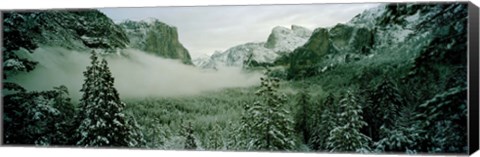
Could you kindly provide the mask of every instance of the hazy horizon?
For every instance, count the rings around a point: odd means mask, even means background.
[[[213,6],[169,7],[108,8],[100,8],[99,10],[117,23],[123,21],[128,20],[139,21],[153,18],[177,28],[180,42],[186,47],[193,59],[206,55],[210,55],[216,51],[224,51],[231,47],[249,42],[262,42],[266,41],[273,27],[280,26],[290,28],[291,25],[297,25],[305,27],[311,30],[320,27],[330,27],[340,23],[348,22],[352,18],[365,10],[380,5],[377,3],[359,3],[355,4],[328,4],[274,5],[256,5],[234,6]]]

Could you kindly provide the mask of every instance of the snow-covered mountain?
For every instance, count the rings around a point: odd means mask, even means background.
[[[435,43],[430,43],[443,38],[453,38],[447,36],[450,34],[461,34],[465,32],[464,24],[465,5],[460,4],[428,5],[414,3],[408,4],[382,4],[374,8],[366,10],[353,18],[349,22],[342,24],[338,24],[330,28],[316,28],[310,38],[303,46],[299,47],[284,60],[288,60],[289,70],[290,78],[296,77],[302,70],[311,72],[312,74],[321,72],[327,67],[348,62],[370,58],[384,54],[389,54],[388,58],[384,57],[385,60],[397,57],[414,57],[424,50],[426,46],[437,47],[441,47],[441,44]]]
[[[296,48],[306,43],[307,41],[310,37],[312,33],[312,31],[306,28],[300,26],[294,25],[292,25],[290,29],[284,27],[278,26],[273,29],[272,32],[268,38],[267,42],[265,43],[265,47],[271,49],[275,52],[283,52],[287,53],[291,52]]]
[[[20,11],[3,12],[4,32],[6,37],[14,37],[25,36],[25,39],[32,40],[35,45],[39,46],[60,47],[73,50],[103,49],[114,50],[120,48],[125,48],[129,41],[124,31],[109,18],[98,10],[84,9],[86,10],[74,10],[70,11],[60,10],[37,11],[36,10],[18,12]],[[5,41],[13,43],[8,43],[9,47],[16,44],[23,46],[21,42],[13,42],[10,39]]]
[[[285,54],[291,53],[294,49],[306,43],[310,37],[312,33],[312,31],[304,27],[292,25],[290,29],[285,27],[279,26],[273,28],[266,42],[251,42],[235,46],[224,51],[217,51],[209,57],[203,57],[195,59],[194,64],[199,67],[204,68],[213,68],[213,69],[225,66],[236,67],[241,67],[245,64],[256,63],[273,63],[280,55]]]
[[[119,24],[125,31],[130,41],[129,47],[142,50],[156,55],[165,58],[182,60],[181,61],[186,64],[193,64],[188,50],[179,42],[177,28],[164,23],[155,19],[148,19],[143,21],[134,21],[128,20],[123,22]]]

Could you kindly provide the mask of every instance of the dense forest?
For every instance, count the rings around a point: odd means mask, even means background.
[[[3,12],[3,84],[2,95],[3,145],[63,146],[82,147],[116,147],[179,150],[267,151],[314,152],[399,153],[468,153],[467,125],[467,7],[465,3],[432,4],[386,4],[358,15],[347,24],[339,24],[332,28],[316,28],[307,42],[290,53],[283,54],[271,63],[245,62],[243,71],[248,73],[263,72],[257,86],[224,88],[189,96],[123,98],[116,88],[115,73],[111,72],[107,59],[113,50],[123,48],[128,39],[122,28],[114,25],[97,24],[78,26],[61,26],[82,37],[61,44],[70,45],[80,39],[84,43],[73,45],[89,52],[89,64],[84,67],[79,100],[72,100],[70,89],[62,85],[46,91],[29,90],[9,78],[22,73],[29,73],[36,70],[37,62],[19,55],[18,50],[33,54],[42,43],[38,42],[42,31],[51,30],[43,24],[46,18],[55,15],[43,12]],[[78,11],[68,13],[66,20],[73,20],[83,16],[97,19],[100,15]],[[117,40],[103,40],[104,30],[90,32],[86,29],[108,29],[109,37]],[[86,41],[85,34],[91,36]],[[186,51],[182,45],[182,55]]]

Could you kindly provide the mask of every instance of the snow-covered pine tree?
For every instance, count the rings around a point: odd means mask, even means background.
[[[77,145],[86,146],[101,146],[134,147],[139,146],[144,143],[143,137],[139,131],[136,122],[132,117],[128,118],[123,112],[125,105],[120,99],[118,93],[114,87],[114,79],[111,74],[105,59],[99,65],[98,58],[93,50],[92,53],[91,64],[83,74],[86,78],[82,88],[83,95],[80,101],[80,124],[77,129],[78,139]]]
[[[334,105],[335,100],[334,96],[330,93],[325,100],[321,102],[318,111],[320,113],[314,113],[314,121],[311,127],[313,128],[312,131],[312,136],[310,140],[309,141],[309,145],[315,150],[327,150],[327,139],[331,130],[336,126],[337,126],[336,119],[337,108],[339,108]]]
[[[414,118],[415,112],[412,107],[402,107],[399,113],[398,119],[394,122],[394,126],[392,128],[388,128],[383,125],[380,129],[380,133],[383,138],[382,138],[373,144],[376,152],[390,152],[403,153],[411,151],[417,152],[418,148],[418,141],[424,140],[421,134],[425,131],[418,125],[424,122],[416,121]]]
[[[242,127],[240,127],[244,125],[240,124],[244,122],[244,120],[234,122],[230,120],[228,122],[227,120],[226,131],[226,137],[225,139],[226,143],[225,143],[227,151],[228,150],[238,150],[243,149],[240,147],[244,144],[241,144],[242,140],[240,139],[244,139],[246,138],[242,138],[244,133]]]
[[[191,122],[188,122],[188,124],[183,126],[184,131],[183,132],[185,138],[185,142],[184,149],[189,150],[193,150],[197,149],[197,145],[195,141],[194,132]]]
[[[71,139],[70,135],[72,128],[71,124],[73,120],[71,116],[75,112],[68,96],[67,88],[64,85],[59,87],[55,87],[54,90],[40,92],[21,90],[16,93],[3,96],[3,123],[4,127],[3,140],[4,144],[17,144],[52,145],[69,145]]]
[[[385,127],[392,127],[394,122],[398,115],[399,109],[402,107],[403,103],[402,97],[400,96],[398,88],[395,85],[391,79],[385,77],[383,81],[380,85],[378,85],[373,95],[372,102],[372,103],[377,105],[378,112],[376,113],[381,117],[379,117]]]
[[[310,116],[312,116],[310,108],[310,97],[308,93],[305,89],[304,89],[300,91],[298,95],[297,110],[295,117],[295,130],[301,133],[303,137],[303,141],[306,143],[310,140],[311,129],[307,123],[311,122]]]
[[[252,128],[254,128],[254,121],[256,120],[254,114],[250,114],[254,111],[252,111],[252,106],[248,103],[242,103],[243,111],[240,123],[238,127],[240,128],[232,131],[236,132],[235,133],[230,135],[230,139],[234,141],[230,143],[230,147],[234,147],[234,148],[239,150],[244,149],[249,150],[253,149],[253,145],[254,141],[258,138],[255,137],[260,134],[258,133],[254,133]]]
[[[260,97],[252,106],[248,106],[243,120],[247,120],[242,127],[244,134],[252,134],[246,138],[247,150],[291,150],[295,148],[294,133],[293,127],[294,123],[290,116],[290,111],[287,110],[284,105],[286,101],[285,95],[281,94],[277,91],[279,86],[279,79],[275,78],[270,78],[267,71],[266,77],[261,77],[261,87],[255,94]]]
[[[392,80],[386,76],[383,79],[375,88],[366,90],[364,97],[367,98],[362,101],[365,105],[365,111],[362,115],[366,117],[365,121],[370,125],[365,127],[365,132],[375,141],[379,140],[385,137],[381,132],[381,128],[386,128],[393,129],[395,121],[397,121],[399,112],[401,108],[405,106],[403,99],[400,95],[399,90]]]
[[[212,124],[214,125],[211,125],[210,133],[208,135],[208,147],[206,148],[213,150],[218,150],[223,148],[224,147],[224,143],[223,141],[224,139],[222,133],[221,127],[217,124]]]
[[[438,94],[416,107],[417,115],[413,116],[415,120],[422,122],[420,127],[426,131],[419,135],[426,138],[419,143],[420,151],[427,152],[433,152],[464,153],[468,151],[467,120],[467,87],[464,85],[451,88],[444,92]]]
[[[346,95],[340,102],[341,113],[338,113],[338,125],[330,132],[327,143],[327,147],[333,152],[350,152],[354,151],[359,152],[370,151],[369,145],[371,138],[361,133],[360,130],[363,126],[367,125],[367,123],[363,121],[362,115],[362,109],[355,96],[351,91],[347,91]]]
[[[164,144],[165,146],[166,141],[170,140],[171,134],[169,127],[165,127],[167,126],[161,124],[161,122],[160,118],[156,117],[154,118],[146,118],[143,123],[145,125],[141,125],[141,131],[143,134],[146,141],[146,147],[149,148],[159,149],[164,149]]]
[[[37,22],[39,22],[38,13],[22,13],[13,11],[11,12],[2,12],[3,18],[2,22],[3,30],[3,43],[1,49],[2,53],[3,65],[3,77],[5,80],[8,76],[7,75],[16,73],[21,71],[28,72],[34,69],[37,63],[37,62],[26,59],[19,56],[13,52],[22,49],[26,50],[31,53],[39,46],[34,42],[33,37],[35,34],[40,32],[40,28]]]

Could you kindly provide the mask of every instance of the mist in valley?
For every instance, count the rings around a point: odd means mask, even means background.
[[[136,49],[126,49],[114,55],[101,55],[107,59],[109,66],[115,80],[115,87],[119,92],[121,98],[129,98],[164,97],[196,95],[202,92],[219,90],[232,87],[246,87],[260,84],[261,73],[245,72],[240,68],[220,68],[216,71],[212,70],[205,70],[189,65],[182,64],[180,61],[158,57]],[[19,55],[30,59],[39,62],[32,72],[18,74],[11,77],[6,80],[18,83],[28,90],[35,90],[37,91],[50,90],[54,87],[64,85],[68,87],[70,95],[74,101],[80,100],[81,95],[80,90],[85,78],[82,74],[90,64],[90,52],[80,52],[54,47],[41,47],[33,53],[19,52]]]

